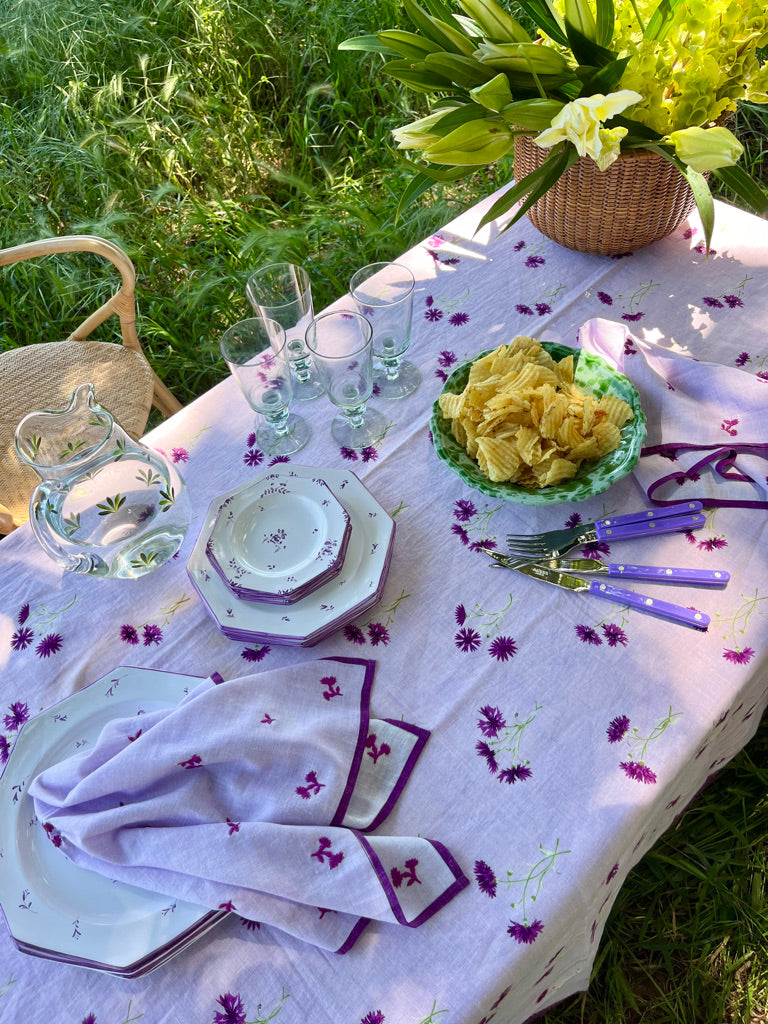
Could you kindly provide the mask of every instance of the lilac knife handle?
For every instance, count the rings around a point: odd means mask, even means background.
[[[671,517],[625,525],[616,527],[612,526],[601,527],[596,524],[595,530],[598,540],[615,541],[627,539],[647,537],[660,534],[696,529],[702,527],[707,519],[703,513],[697,513],[692,515],[679,515]]]
[[[707,615],[699,611],[659,600],[650,596],[619,588],[598,580],[592,580],[589,585],[589,592],[594,595],[616,603],[628,605],[642,612],[702,631],[707,629],[710,619]]]
[[[724,570],[716,570],[629,564],[623,563],[609,563],[608,572],[609,577],[644,580],[651,582],[664,583],[670,582],[688,584],[701,587],[711,586],[716,587],[725,586],[730,579],[730,574]]]
[[[621,526],[635,523],[661,519],[678,515],[691,514],[702,511],[704,505],[699,501],[688,501],[664,507],[649,509],[634,513],[602,518],[595,522],[595,527]]]

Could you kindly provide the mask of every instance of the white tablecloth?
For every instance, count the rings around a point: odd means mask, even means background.
[[[148,440],[179,462],[197,515],[179,558],[138,582],[102,581],[64,574],[44,556],[26,527],[0,543],[0,756],[12,747],[20,724],[121,664],[228,678],[326,656],[366,656],[378,662],[371,709],[395,707],[432,735],[387,825],[388,832],[441,837],[473,884],[418,929],[373,923],[344,957],[324,952],[274,930],[249,927],[234,913],[162,968],[133,981],[23,955],[0,928],[0,1020],[4,1022],[143,1021],[147,1024],[242,1024],[272,1016],[282,1024],[417,1024],[438,1018],[448,1024],[516,1024],[586,985],[607,915],[626,874],[702,787],[751,738],[765,706],[767,689],[766,514],[760,509],[721,508],[709,513],[702,531],[621,544],[622,560],[727,569],[733,576],[727,589],[709,592],[635,585],[660,597],[703,608],[713,619],[705,635],[491,567],[476,547],[480,539],[565,525],[566,521],[645,507],[649,502],[633,476],[584,504],[540,509],[500,503],[469,489],[438,460],[431,447],[427,418],[445,376],[457,362],[522,333],[576,345],[580,325],[597,316],[623,322],[638,338],[768,378],[768,224],[719,203],[710,258],[700,250],[696,221],[650,248],[619,259],[575,254],[547,241],[526,220],[499,237],[492,226],[474,234],[484,203],[403,256],[418,278],[410,359],[422,368],[421,389],[400,403],[374,402],[392,424],[381,441],[352,460],[332,444],[327,429],[333,411],[324,398],[302,407],[314,436],[295,463],[351,468],[397,521],[396,544],[381,604],[350,627],[308,650],[228,641],[213,625],[184,570],[209,500],[263,471],[267,461],[251,445],[252,415],[229,379],[154,431]],[[738,413],[723,409],[723,437],[738,429]],[[0,835],[0,872],[14,836]],[[624,370],[632,377],[631,345]]]

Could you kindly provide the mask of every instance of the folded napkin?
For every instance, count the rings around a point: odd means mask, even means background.
[[[403,790],[430,733],[402,721],[370,718],[369,707],[375,662],[350,658],[329,658],[225,682],[216,675],[200,684],[176,707],[111,721],[91,748],[41,772],[29,787],[38,816],[48,835],[73,862],[114,879],[276,927],[328,950],[346,953],[370,919],[415,927],[427,919],[469,883],[443,844],[419,837],[364,835],[382,824]]]
[[[647,439],[634,473],[650,500],[661,506],[687,500],[699,500],[708,506],[768,508],[768,382],[740,369],[702,361],[630,335],[622,323],[594,318],[580,328],[581,348],[599,355],[628,376],[639,392],[648,427]]]

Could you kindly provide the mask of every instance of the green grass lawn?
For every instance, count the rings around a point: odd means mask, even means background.
[[[121,244],[137,263],[141,338],[156,370],[184,403],[226,376],[216,346],[223,326],[251,313],[243,290],[250,269],[273,259],[300,262],[309,269],[318,310],[345,291],[350,272],[375,259],[393,258],[506,180],[509,166],[483,172],[412,207],[407,219],[395,220],[396,206],[410,175],[394,161],[390,131],[423,111],[419,96],[397,91],[369,56],[336,51],[341,39],[399,23],[397,0],[283,0],[245,5],[222,0],[0,0],[0,246],[71,232],[100,234]],[[768,937],[766,860],[768,856],[768,730],[764,724],[755,740],[720,776],[630,876],[609,919],[589,993],[545,1015],[544,1024],[590,1024],[768,1022]],[[92,308],[104,282],[92,279],[92,256],[67,264],[28,264],[2,271],[0,348],[65,334]],[[734,129],[747,147],[747,166],[758,175],[766,173],[766,113],[747,107],[738,113]]]

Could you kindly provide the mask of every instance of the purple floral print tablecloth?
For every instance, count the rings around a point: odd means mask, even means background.
[[[329,657],[375,660],[374,704],[431,733],[412,774],[386,820],[386,834],[437,837],[471,883],[416,929],[375,920],[343,957],[232,911],[166,964],[136,979],[27,956],[0,928],[0,1020],[74,1024],[234,1024],[270,1020],[327,1024],[517,1024],[586,986],[607,915],[628,872],[701,789],[754,734],[768,699],[765,509],[727,505],[709,508],[702,530],[589,548],[583,553],[634,562],[726,569],[732,580],[722,591],[635,586],[709,613],[712,624],[704,634],[491,567],[481,545],[503,546],[506,533],[557,528],[650,504],[635,474],[584,504],[539,508],[505,504],[469,489],[436,458],[428,431],[430,409],[453,366],[520,333],[577,346],[583,325],[602,318],[628,330],[620,357],[626,376],[647,377],[648,353],[739,370],[747,393],[768,411],[768,223],[718,203],[712,253],[705,255],[696,219],[648,249],[616,259],[572,253],[543,238],[526,220],[501,235],[499,224],[475,231],[487,203],[483,202],[402,256],[417,278],[410,358],[424,377],[417,393],[399,402],[372,401],[388,420],[379,440],[363,451],[339,450],[329,438],[332,409],[323,397],[303,407],[314,434],[296,464],[352,469],[397,524],[391,566],[380,604],[311,649],[229,640],[212,623],[184,568],[211,499],[264,472],[271,460],[255,445],[253,418],[229,378],[147,436],[182,469],[196,513],[178,558],[134,583],[64,575],[40,550],[26,526],[0,543],[0,761],[5,762],[25,722],[123,664],[200,676],[253,677],[253,701],[259,705],[259,675]],[[754,405],[742,409],[739,387],[702,405],[701,436],[669,437],[658,422],[648,425],[655,440],[722,447],[716,466],[734,484],[748,466],[758,493],[765,490],[764,434],[754,434]],[[420,882],[419,862],[392,868],[388,884],[406,901]],[[690,484],[684,453],[665,452],[673,495],[679,456],[679,485]],[[14,837],[0,834],[0,873],[13,854]],[[35,914],[38,893],[18,892],[21,913]],[[363,756],[385,762],[384,742],[374,736]],[[73,913],[73,930],[82,935],[89,913]],[[669,388],[662,405],[674,410],[675,394]],[[729,456],[742,441],[751,451]]]

